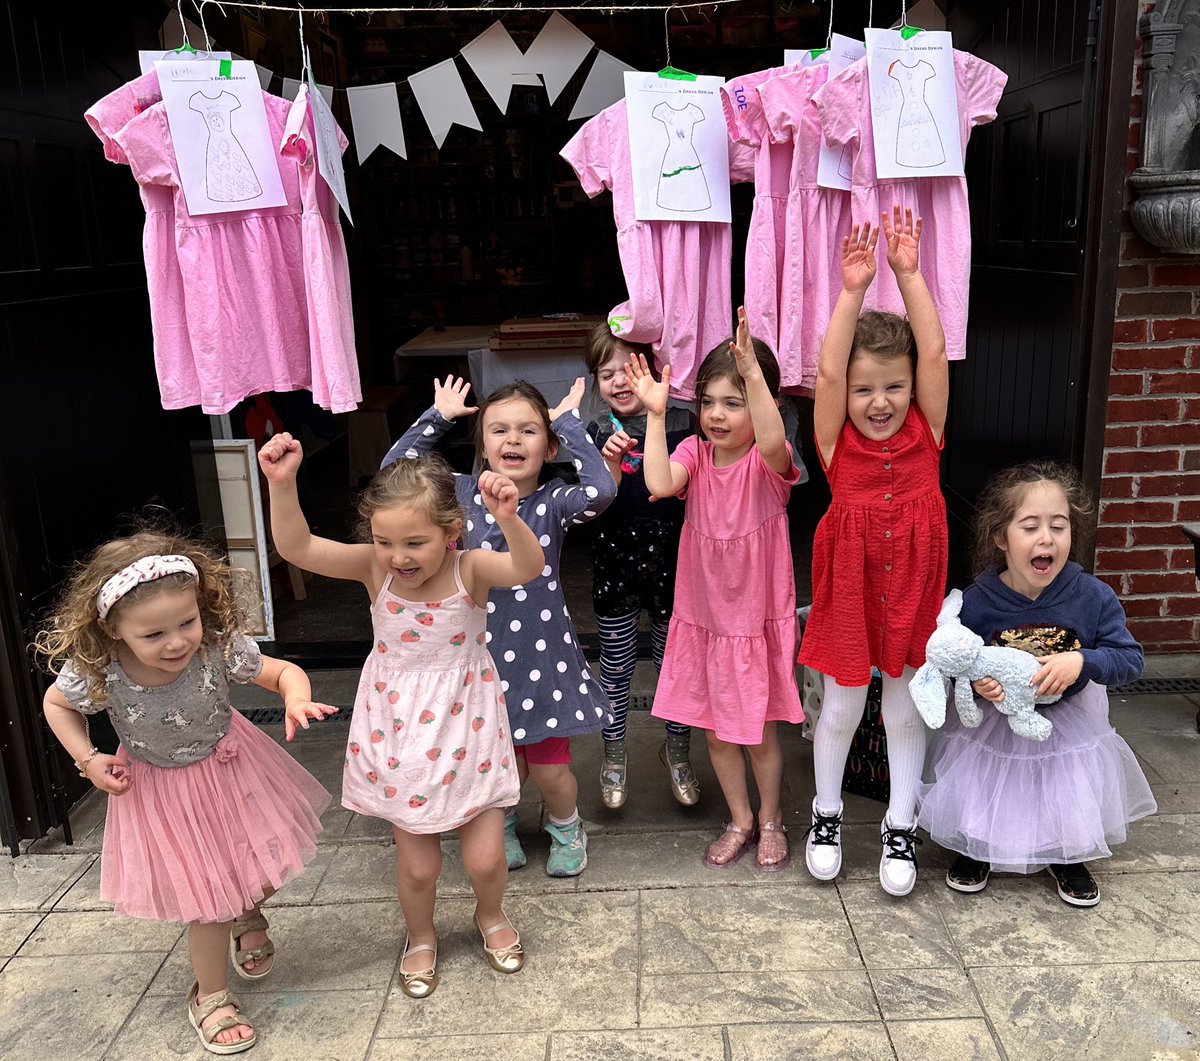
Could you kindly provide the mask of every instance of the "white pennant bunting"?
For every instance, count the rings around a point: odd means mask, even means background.
[[[503,25],[497,20],[484,32],[462,48],[462,54],[501,112],[506,112],[510,97],[511,87],[515,84],[540,84],[536,74],[526,72],[527,64],[524,56]]]
[[[594,46],[592,40],[557,12],[553,12],[525,55],[522,69],[540,74],[544,80],[549,99],[552,105]]]
[[[568,119],[588,118],[625,97],[624,73],[635,69],[601,50],[596,57]]]
[[[438,148],[442,147],[452,125],[457,124],[482,132],[482,127],[465,89],[453,57],[410,76],[408,80]]]
[[[361,165],[379,145],[386,147],[402,158],[407,158],[404,133],[395,83],[351,87],[347,90],[358,160]]]

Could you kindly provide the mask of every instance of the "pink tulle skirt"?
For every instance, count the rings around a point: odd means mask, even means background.
[[[1156,801],[1132,750],[1110,725],[1106,688],[1090,682],[1078,694],[1041,710],[1055,728],[1044,743],[1013,735],[1005,716],[985,706],[983,723],[975,730],[962,727],[952,706],[930,766],[933,780],[920,788],[918,824],[942,847],[991,864],[996,871],[1032,873],[1050,864],[1069,864],[1111,857],[1111,847],[1125,841],[1127,824],[1156,812]]]
[[[101,864],[101,897],[122,914],[138,918],[190,922],[221,922],[231,920],[263,899],[266,887],[277,890],[300,873],[315,854],[321,816],[332,796],[287,753],[235,710],[229,732],[210,756],[200,762],[177,768],[162,768],[133,760],[128,770],[132,785],[122,796],[109,796]]]

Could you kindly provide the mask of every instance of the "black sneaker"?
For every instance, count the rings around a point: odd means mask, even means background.
[[[1049,865],[1046,870],[1055,878],[1059,897],[1067,904],[1078,907],[1091,907],[1097,905],[1100,900],[1098,885],[1084,863],[1063,865]]]
[[[946,876],[946,884],[950,889],[964,893],[978,893],[985,889],[988,883],[990,872],[990,864],[973,859],[965,855],[959,855],[948,870]]]

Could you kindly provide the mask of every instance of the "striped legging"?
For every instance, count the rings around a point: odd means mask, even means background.
[[[603,738],[608,741],[621,740],[625,736],[631,685],[637,659],[637,636],[640,611],[634,611],[626,615],[617,617],[597,616],[597,626],[601,641],[600,668],[599,680],[611,700],[614,722],[603,730]],[[656,671],[661,671],[668,631],[667,622],[651,618],[652,657]],[[665,724],[668,733],[683,736],[690,735],[690,727],[667,720]]]

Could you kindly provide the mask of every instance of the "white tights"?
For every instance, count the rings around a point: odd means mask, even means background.
[[[926,730],[908,690],[908,684],[915,670],[907,666],[899,679],[882,675],[882,711],[887,740],[887,756],[890,784],[889,821],[894,826],[911,826],[915,820],[917,787],[921,780],[926,744]],[[827,674],[824,678],[824,695],[814,737],[814,753],[817,805],[822,811],[833,811],[840,805],[843,774],[854,734],[862,718],[868,686],[843,687]]]

